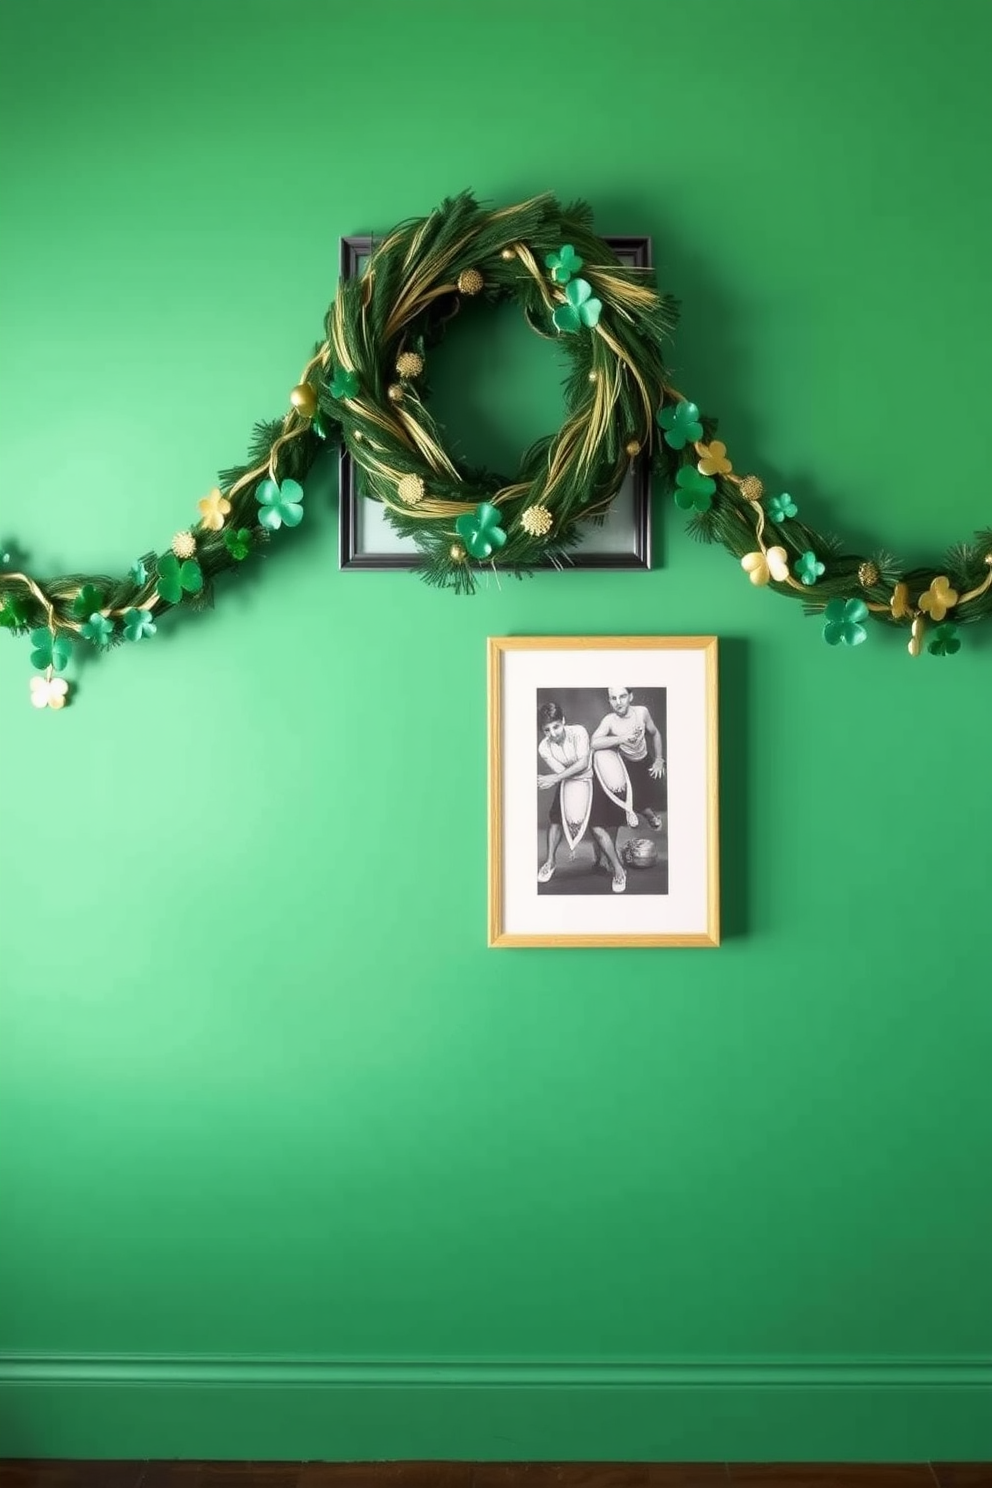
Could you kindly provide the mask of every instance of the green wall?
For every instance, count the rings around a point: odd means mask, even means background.
[[[0,1082],[0,1448],[11,1454],[540,1457],[945,1456],[992,1453],[989,1113],[992,636],[973,634],[955,660],[910,662],[900,639],[876,630],[858,652],[828,650],[798,607],[752,589],[726,554],[694,545],[659,497],[654,573],[545,575],[459,600],[403,575],[338,573],[333,481],[313,479],[306,523],[206,613],[79,671],[77,705],[60,717],[28,707],[26,646],[0,644],[2,854]],[[984,449],[992,314],[989,90],[972,70],[992,43],[992,5],[961,0],[711,0],[552,5],[185,3],[20,2],[2,17],[0,529],[27,549],[35,573],[124,567],[189,521],[220,467],[241,459],[253,420],[281,412],[334,291],[338,235],[387,228],[467,186],[498,205],[547,189],[592,200],[601,232],[651,233],[661,283],[684,302],[672,360],[679,383],[715,413],[734,455],[855,545],[926,559],[990,520]],[[490,951],[485,948],[485,637],[585,633],[718,633],[722,642],[724,946],[718,951]],[[474,363],[493,421],[512,442],[482,329]],[[553,418],[555,400],[522,329],[519,355]]]

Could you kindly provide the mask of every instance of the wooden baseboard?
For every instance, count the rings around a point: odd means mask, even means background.
[[[75,1461],[71,1460],[0,1460],[0,1488],[736,1488],[887,1488],[992,1488],[992,1463],[917,1464],[571,1463],[368,1462],[357,1463],[202,1461]]]
[[[562,1364],[429,1361],[343,1361],[279,1358],[7,1354],[0,1357],[0,1455],[7,1457],[305,1460],[337,1462],[453,1460],[475,1462],[863,1461],[876,1462],[980,1461],[992,1457],[992,1367],[976,1361],[629,1363]]]

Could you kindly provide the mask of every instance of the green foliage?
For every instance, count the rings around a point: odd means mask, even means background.
[[[24,631],[29,623],[29,613],[28,608],[21,596],[14,594],[10,594],[4,600],[0,608],[0,627],[19,633]]]
[[[385,503],[388,519],[399,533],[417,541],[425,582],[470,593],[483,572],[488,583],[550,565],[563,566],[590,523],[601,523],[630,468],[630,441],[651,452],[653,474],[693,509],[687,527],[694,540],[723,545],[737,560],[772,542],[785,547],[792,572],[804,572],[802,554],[813,553],[825,566],[803,608],[819,615],[833,601],[869,603],[870,619],[892,624],[889,602],[896,584],[905,583],[910,613],[937,574],[945,573],[962,598],[954,610],[955,625],[992,618],[992,527],[951,548],[942,563],[911,570],[884,549],[865,559],[769,499],[747,501],[736,478],[718,477],[703,490],[695,466],[694,440],[713,441],[718,424],[672,387],[662,355],[676,321],[676,301],[654,290],[652,275],[625,266],[594,231],[590,207],[580,200],[563,206],[547,194],[500,213],[483,210],[467,192],[447,200],[426,218],[399,227],[380,243],[363,278],[343,282],[326,316],[327,340],[316,347],[307,373],[319,396],[314,422],[289,414],[255,423],[245,462],[221,472],[220,485],[233,508],[223,531],[196,529],[196,558],[180,563],[170,551],[145,553],[123,576],[69,574],[37,584],[0,570],[0,626],[14,634],[32,632],[34,665],[64,667],[80,629],[98,645],[153,634],[136,612],[158,593],[165,605],[201,608],[213,604],[215,580],[268,541],[274,511],[287,524],[303,512],[298,502],[272,502],[272,489],[293,497],[321,450],[343,442],[355,461],[360,491]],[[440,341],[462,295],[478,287],[458,280],[467,270],[482,277],[482,296],[487,302],[513,301],[536,333],[559,341],[569,357],[563,428],[525,450],[516,473],[462,466],[446,452],[420,378],[394,388],[398,353],[415,350],[421,357]],[[459,516],[492,503],[505,543],[459,540]],[[520,523],[524,510],[545,505],[553,521],[546,536],[532,536]],[[422,478],[426,505],[404,508],[397,489],[407,473]],[[804,586],[778,583],[772,589],[802,602]],[[953,654],[956,636],[945,630],[939,654]],[[553,318],[563,304],[575,312],[557,316],[568,332],[559,337]],[[355,377],[340,378],[343,350]],[[877,581],[864,582],[866,561],[877,569]],[[94,628],[91,617],[103,611],[108,623]]]

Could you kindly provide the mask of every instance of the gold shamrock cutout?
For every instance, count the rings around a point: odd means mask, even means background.
[[[695,447],[700,457],[697,468],[701,474],[711,477],[719,474],[726,475],[732,472],[732,464],[727,455],[726,445],[722,441],[714,440],[709,445],[702,443],[697,443]]]
[[[907,647],[910,656],[917,658],[922,652],[926,623],[922,616],[917,616],[912,623],[911,637]]]
[[[777,582],[785,582],[788,578],[789,571],[787,551],[783,547],[776,545],[771,547],[764,553],[757,551],[748,554],[741,559],[741,565],[748,574],[753,585],[760,586],[767,585],[772,578]]]
[[[209,495],[198,502],[198,507],[201,514],[201,525],[206,529],[219,532],[224,526],[225,517],[231,512],[231,504],[219,488],[214,488]]]
[[[927,592],[919,597],[919,607],[928,613],[934,622],[939,622],[944,619],[948,611],[956,605],[959,597],[957,592],[951,587],[947,575],[941,575],[934,578]]]
[[[912,613],[912,608],[909,602],[909,588],[905,582],[899,582],[895,586],[890,603],[890,609],[893,619],[898,621],[909,617]]]
[[[40,709],[47,707],[54,710],[58,710],[64,707],[68,691],[68,684],[63,678],[34,676],[30,681],[31,702],[34,707]]]

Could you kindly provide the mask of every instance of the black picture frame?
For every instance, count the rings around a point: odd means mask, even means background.
[[[566,564],[548,562],[541,566],[566,570],[650,570],[652,549],[650,464],[647,457],[641,456],[632,461],[629,478],[632,484],[632,543],[629,551],[595,551],[596,529],[592,530],[580,548],[571,553]],[[378,552],[363,549],[360,545],[359,503],[366,499],[358,493],[355,463],[343,445],[339,457],[339,568],[346,571],[409,571],[417,566],[419,560],[417,552]],[[649,269],[652,265],[652,239],[647,236],[607,236],[604,241],[631,267]],[[351,235],[340,239],[339,270],[342,279],[354,278],[360,271],[361,262],[372,252],[375,241],[372,235]]]

